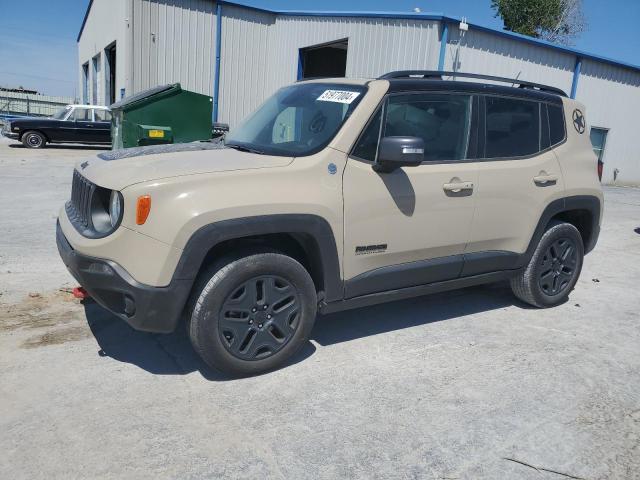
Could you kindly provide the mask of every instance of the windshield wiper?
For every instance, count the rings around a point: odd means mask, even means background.
[[[226,147],[232,148],[237,150],[240,151],[258,154],[264,154],[266,153],[260,150],[247,147],[236,144],[225,144]]]

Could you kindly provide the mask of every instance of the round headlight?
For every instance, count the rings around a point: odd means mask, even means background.
[[[122,198],[119,192],[114,190],[111,193],[109,205],[109,211],[110,219],[112,227],[116,227],[119,222],[121,218],[122,212]]]

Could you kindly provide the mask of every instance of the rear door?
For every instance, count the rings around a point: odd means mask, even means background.
[[[560,167],[552,148],[554,144],[561,143],[565,139],[564,123],[557,125],[558,118],[562,116],[562,105],[519,98],[486,95],[481,98],[484,134],[481,143],[483,161],[478,163],[479,178],[476,194],[476,209],[470,241],[466,249],[464,275],[471,275],[515,267],[519,259],[518,255],[525,252],[542,213],[548,204],[563,195],[564,186]],[[549,126],[549,117],[556,125],[551,132]]]
[[[69,124],[69,133],[66,137],[65,141],[80,143],[93,143],[94,133],[95,128],[93,120],[93,109],[82,107],[75,107],[67,123]]]
[[[92,137],[92,142],[99,143],[111,143],[111,112],[105,109],[94,109],[94,129]]]
[[[344,255],[345,294],[348,298],[383,291],[403,288],[457,278],[462,268],[462,255],[470,237],[475,200],[473,187],[477,180],[477,166],[473,159],[473,140],[474,96],[462,93],[415,92],[390,95],[365,129],[347,162],[343,178],[345,250]],[[379,139],[385,136],[410,136],[423,138],[425,142],[425,161],[420,166],[399,168],[391,173],[377,173],[371,168],[376,158]],[[468,188],[458,189],[450,186],[465,183]]]

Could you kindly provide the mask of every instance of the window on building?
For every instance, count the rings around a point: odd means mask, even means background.
[[[82,100],[84,104],[89,103],[89,92],[88,94],[89,86],[89,64],[88,62],[82,65]]]
[[[603,161],[604,150],[605,148],[608,131],[608,129],[600,128],[596,127],[592,127],[590,133],[590,138],[594,153],[597,155],[599,163]]]
[[[541,150],[540,127],[540,106],[538,102],[516,99],[486,96],[486,131],[485,158],[506,158],[524,156],[534,154]]]
[[[116,102],[116,46],[115,42],[113,44],[106,48],[104,52],[105,56],[105,99],[106,105],[110,105]]]
[[[382,136],[410,136],[422,138],[425,144],[425,150],[424,157],[425,161],[440,161],[465,159],[467,155],[471,114],[471,95],[421,93],[396,95],[389,97],[386,106]]]
[[[97,105],[99,104],[98,100],[99,98],[98,91],[99,81],[98,81],[101,70],[100,54],[92,59],[93,70],[92,75],[92,93],[91,97],[92,101],[92,104]]]

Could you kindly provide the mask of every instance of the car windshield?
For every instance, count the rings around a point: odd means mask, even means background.
[[[67,106],[58,110],[52,117],[54,119],[60,120],[64,119],[67,114],[71,109],[73,107],[69,106]]]
[[[230,147],[257,153],[288,156],[301,156],[310,155],[323,149],[333,138],[344,122],[349,117],[364,95],[365,87],[355,85],[326,83],[307,83],[290,86],[280,89],[260,107],[227,135],[225,144]]]

